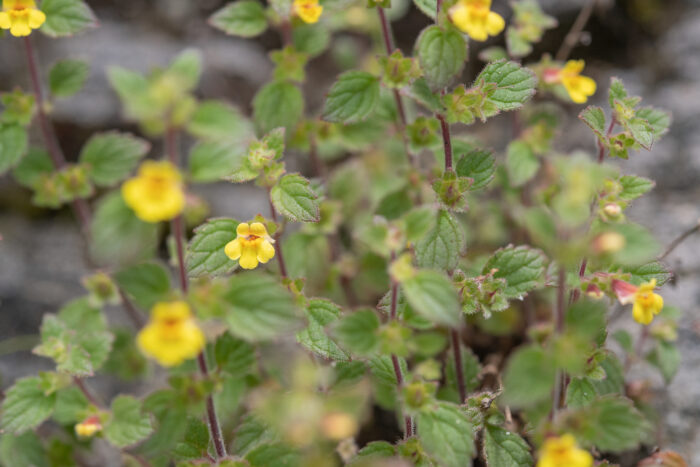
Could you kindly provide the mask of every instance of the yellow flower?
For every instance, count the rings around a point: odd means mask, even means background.
[[[541,450],[537,467],[590,467],[594,464],[591,454],[577,446],[575,438],[571,434],[566,434],[560,437],[553,437],[546,440]]]
[[[185,360],[193,358],[202,351],[205,344],[205,337],[192,316],[189,305],[182,301],[156,303],[151,312],[151,320],[139,333],[137,339],[138,346],[144,354],[157,360],[160,365],[167,367],[179,365]]]
[[[2,11],[0,11],[0,28],[10,30],[10,34],[16,37],[28,36],[33,29],[37,29],[42,26],[46,19],[46,15],[37,8],[34,0],[3,0],[2,5]]]
[[[559,79],[567,91],[572,101],[579,104],[585,103],[589,97],[596,93],[597,84],[592,78],[580,75],[585,65],[584,60],[569,60],[558,74]]]
[[[98,432],[102,430],[101,420],[98,416],[94,415],[87,418],[81,422],[75,425],[75,430],[76,434],[80,437],[87,438],[94,436]]]
[[[306,23],[316,23],[319,19],[324,8],[319,4],[318,0],[294,0],[293,5],[293,12]]]
[[[647,325],[651,323],[655,315],[659,314],[663,307],[664,303],[663,299],[660,295],[653,292],[656,286],[656,280],[654,277],[650,282],[641,284],[634,295],[633,314],[634,319],[640,324]]]
[[[479,41],[485,41],[489,35],[496,36],[505,28],[505,21],[500,15],[494,12],[490,11],[491,4],[491,0],[459,0],[456,4],[448,10],[449,16],[452,22],[461,30],[474,40]]]
[[[173,219],[181,213],[185,204],[185,196],[181,181],[181,176],[177,168],[169,162],[165,161],[158,162],[152,161],[146,161],[140,166],[137,176],[126,181],[122,186],[122,195],[125,202],[141,220],[153,223]]]
[[[275,256],[274,240],[269,236],[265,227],[262,223],[256,222],[252,223],[240,223],[237,227],[237,238],[228,243],[225,247],[225,253],[231,260],[239,260],[239,265],[245,269],[253,269],[257,267],[259,263],[266,263]]]

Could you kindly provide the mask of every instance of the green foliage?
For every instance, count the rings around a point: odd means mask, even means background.
[[[316,222],[320,221],[320,215],[319,206],[315,192],[310,188],[308,180],[298,174],[289,174],[282,177],[272,189],[270,193],[270,198],[275,208],[286,217],[293,221]]]
[[[380,321],[376,314],[371,310],[359,310],[343,317],[334,328],[334,334],[344,347],[356,354],[363,355],[369,355],[375,351],[379,342],[377,334],[380,326]]]
[[[6,393],[2,405],[2,428],[10,433],[19,434],[36,427],[49,417],[53,412],[56,397],[55,392],[45,389],[40,377],[29,377],[18,380]]]
[[[379,97],[379,79],[367,72],[355,71],[350,71],[339,76],[336,82],[328,92],[323,112],[323,118],[330,122],[352,123],[366,119],[373,112]]]
[[[273,129],[280,127],[291,128],[299,121],[302,116],[304,108],[304,103],[301,91],[298,87],[291,83],[280,81],[274,81],[263,86],[255,96],[253,103],[253,114],[255,123],[260,133],[266,133]]]
[[[534,465],[530,449],[525,440],[516,433],[508,431],[501,427],[487,424],[484,429],[484,450],[486,461],[488,466],[499,467],[526,467]]]
[[[248,38],[257,36],[261,34],[266,30],[268,26],[264,8],[262,4],[255,0],[239,0],[230,3],[215,13],[209,20],[212,25],[228,34]]]
[[[458,160],[456,167],[456,174],[461,177],[471,178],[473,181],[470,187],[471,190],[477,190],[485,187],[493,180],[496,169],[495,161],[491,151],[485,150],[475,149],[466,154],[462,155]]]
[[[471,424],[468,418],[457,405],[446,402],[436,402],[418,414],[416,421],[418,429],[418,435],[426,452],[439,461],[441,465],[458,467],[463,465],[465,459],[470,459],[474,449],[473,440],[464,434],[470,432]]]
[[[130,396],[118,396],[112,402],[110,416],[104,426],[104,431],[106,439],[111,443],[118,447],[125,447],[133,445],[147,438],[153,432],[152,422],[149,415],[143,413],[140,401]]]
[[[17,165],[28,150],[28,137],[27,132],[22,126],[11,124],[0,124],[0,174],[3,174]]]
[[[78,60],[63,60],[56,63],[51,69],[49,75],[49,85],[52,95],[59,97],[69,97],[79,92],[82,88],[89,75],[90,68],[88,63]]]
[[[425,78],[431,89],[436,90],[442,89],[452,82],[455,77],[461,72],[467,57],[467,45],[463,37],[456,29],[449,27],[444,29],[438,26],[430,26],[422,31],[416,43],[416,53]]]
[[[150,309],[156,302],[164,300],[169,293],[171,289],[170,277],[166,269],[157,263],[150,262],[134,265],[119,271],[114,276],[116,281],[119,286],[136,304],[145,309]]]
[[[420,270],[415,275],[401,284],[402,289],[406,296],[407,301],[416,312],[436,324],[455,326],[459,324],[461,315],[456,294],[450,282],[445,275],[432,270]]]
[[[297,340],[305,347],[312,352],[324,358],[331,359],[337,361],[349,361],[349,354],[339,347],[328,335],[324,327],[336,322],[340,319],[341,309],[330,301],[318,299],[313,299],[308,304],[307,311],[308,327],[296,334]]]
[[[97,27],[97,22],[96,17],[86,2],[79,0],[44,0],[41,4],[41,10],[46,14],[46,20],[40,29],[47,35],[53,37],[61,37],[70,36],[82,32],[88,28]]]
[[[237,266],[237,261],[231,261],[224,252],[225,245],[237,237],[236,230],[239,222],[233,219],[221,218],[210,219],[195,230],[194,235],[188,246],[185,259],[186,268],[190,276],[197,277],[205,274],[213,276],[229,273]]]
[[[428,268],[452,270],[456,268],[460,255],[464,249],[464,234],[461,227],[458,222],[448,211],[440,210],[437,214],[437,218],[432,228],[422,239],[416,246],[416,253],[417,261],[419,266]]]
[[[520,349],[511,356],[505,369],[503,380],[505,390],[503,396],[506,403],[514,407],[529,407],[546,400],[550,399],[550,392],[554,384],[556,369],[554,365],[553,356],[540,347],[532,345]]]
[[[517,298],[539,286],[541,283],[544,272],[546,259],[540,251],[524,246],[509,246],[497,251],[486,263],[483,268],[483,274],[487,274],[495,269],[494,278],[503,279],[507,282],[504,293],[508,298]]]
[[[150,148],[150,144],[144,140],[127,134],[113,133],[94,134],[87,142],[81,151],[80,162],[88,168],[90,178],[97,186],[112,186],[126,178],[136,167],[140,159],[146,155]]]

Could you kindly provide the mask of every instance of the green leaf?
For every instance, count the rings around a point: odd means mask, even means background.
[[[594,386],[589,379],[584,377],[585,378],[572,378],[567,387],[566,396],[566,403],[567,407],[575,409],[587,406],[594,401],[597,395],[597,392]]]
[[[443,107],[438,93],[431,90],[427,82],[424,78],[418,78],[413,83],[408,90],[408,95],[427,109],[433,112],[439,112],[443,110]]]
[[[28,188],[34,188],[42,177],[53,172],[54,166],[48,154],[45,150],[36,148],[30,148],[26,155],[22,158],[17,166],[13,170],[12,175],[18,183]]]
[[[300,465],[300,455],[290,447],[281,443],[266,443],[258,446],[246,454],[245,459],[251,467],[296,467]]]
[[[328,28],[321,27],[317,27],[313,24],[295,24],[293,29],[292,36],[294,49],[299,52],[306,53],[311,58],[321,55],[327,48],[330,42],[331,36]]]
[[[401,286],[408,302],[414,310],[424,317],[436,324],[445,325],[455,327],[460,324],[462,316],[456,292],[449,279],[442,273],[431,270],[419,270],[415,276],[403,282]]]
[[[541,251],[525,246],[514,247],[510,245],[493,254],[483,267],[482,274],[487,274],[496,269],[494,276],[497,279],[502,278],[506,280],[506,287],[503,293],[509,298],[517,298],[536,288],[542,284],[546,259]]]
[[[188,417],[188,422],[185,434],[184,439],[174,447],[173,452],[176,457],[182,459],[190,459],[192,460],[207,457],[210,438],[207,425],[200,419],[193,417]]]
[[[221,218],[214,218],[194,229],[194,235],[190,242],[186,253],[185,262],[189,277],[196,277],[207,275],[217,276],[229,273],[237,266],[237,262],[228,258],[224,251],[225,245],[237,237],[236,229],[239,222],[233,219]]]
[[[151,417],[147,414],[142,413],[141,402],[133,397],[121,395],[114,399],[111,406],[111,416],[104,426],[104,433],[107,440],[114,445],[121,448],[127,447],[135,444],[147,438],[153,431]]]
[[[635,113],[636,117],[646,120],[650,126],[655,140],[659,139],[666,133],[667,133],[671,123],[671,115],[665,111],[651,107],[644,107],[639,109]]]
[[[652,352],[648,355],[648,361],[653,365],[659,369],[666,383],[669,384],[679,369],[681,361],[681,354],[676,345],[672,342],[658,341],[656,346]]]
[[[359,310],[344,316],[334,328],[334,334],[338,339],[342,345],[354,354],[367,355],[375,351],[379,341],[377,335],[380,325],[379,319],[373,310]]]
[[[508,431],[498,426],[486,424],[483,432],[484,436],[484,452],[487,466],[492,467],[529,467],[534,464],[528,443],[520,436],[514,432]]]
[[[146,141],[128,134],[110,132],[93,135],[81,149],[80,162],[88,166],[90,177],[96,185],[106,187],[112,186],[122,181],[134,170],[138,163],[148,152],[151,145]]]
[[[650,150],[654,141],[654,132],[652,127],[646,120],[635,117],[624,123],[625,128],[630,132],[634,140],[645,149]]]
[[[456,167],[457,176],[470,178],[474,180],[473,184],[470,186],[470,190],[476,190],[486,187],[494,177],[495,171],[495,160],[491,151],[479,149],[475,149],[461,156],[458,161]]]
[[[230,279],[228,291],[223,295],[228,307],[225,317],[232,334],[247,341],[269,340],[291,330],[299,324],[296,307],[292,296],[286,288],[281,285],[271,276],[252,272],[242,275],[236,275]]]
[[[456,268],[459,262],[460,256],[464,253],[465,247],[465,236],[462,227],[457,220],[447,210],[440,210],[437,214],[436,222],[431,231],[430,231],[416,244],[416,256],[417,262],[420,267],[430,268],[444,270],[452,270]]]
[[[192,116],[187,128],[190,133],[197,137],[208,141],[225,142],[235,144],[245,144],[252,136],[253,131],[250,123],[241,112],[238,108],[223,102],[216,100],[209,100],[201,103],[197,108]]]
[[[88,5],[83,0],[43,0],[41,3],[41,10],[46,14],[46,22],[41,26],[41,31],[51,37],[57,37],[70,36],[83,31],[88,28],[92,28],[97,26],[97,20],[94,14]]]
[[[50,463],[46,451],[38,435],[32,432],[27,432],[18,436],[7,433],[0,435],[0,460],[4,466],[21,467],[47,467],[55,465]]]
[[[437,0],[413,0],[413,2],[418,9],[423,13],[432,19],[436,19],[437,5]]]
[[[624,86],[624,85],[620,79],[616,77],[611,77],[611,83],[609,89],[609,93],[608,98],[610,107],[614,109],[615,107],[615,100],[618,100],[622,102],[626,99],[628,95],[627,91]]]
[[[310,182],[299,174],[287,174],[280,179],[272,189],[270,195],[271,200],[276,210],[292,221],[311,222],[318,222],[320,219],[320,210],[316,193],[310,188]]]
[[[488,93],[487,98],[489,102],[496,106],[499,110],[506,111],[514,110],[520,108],[534,95],[537,84],[537,79],[535,73],[513,61],[496,61],[488,64],[475,80],[481,87],[485,84],[496,84],[495,90]]]
[[[624,389],[625,382],[623,368],[618,358],[609,351],[599,363],[605,374],[605,379],[598,381],[591,381],[596,389],[597,393],[601,395],[614,394],[620,394]]]
[[[159,264],[151,262],[152,263],[143,263],[126,268],[116,273],[114,277],[117,283],[122,290],[141,307],[147,310],[151,308],[155,303],[164,299],[170,291],[170,278],[166,269]]]
[[[189,170],[192,181],[204,183],[217,181],[229,175],[237,169],[241,164],[246,155],[245,150],[238,144],[215,142],[200,142],[192,148],[189,158]]]
[[[241,378],[250,373],[256,362],[255,351],[254,347],[247,342],[237,338],[228,333],[225,333],[217,338],[214,350],[215,360],[218,367],[229,375],[236,378]]]
[[[52,94],[57,97],[69,97],[75,94],[81,90],[90,73],[90,68],[88,63],[78,60],[63,60],[56,63],[51,69],[49,75],[49,86]]]
[[[167,75],[173,79],[177,84],[179,89],[176,88],[178,92],[186,91],[187,92],[194,90],[199,82],[202,71],[202,55],[200,51],[195,49],[190,48],[183,51],[174,58],[166,70]]]
[[[42,380],[38,377],[27,377],[16,381],[14,385],[6,391],[5,398],[2,404],[2,429],[15,434],[20,434],[27,430],[35,428],[50,416],[53,412],[56,398],[56,393],[47,394],[42,386]]]
[[[262,4],[254,0],[241,0],[230,3],[213,14],[209,21],[211,25],[223,31],[228,34],[247,38],[254,37],[261,34],[266,30],[268,25],[265,10]]]
[[[91,225],[91,240],[90,244],[91,256],[98,264],[107,265],[124,265],[147,259],[153,256],[156,246],[158,229],[157,224],[146,223],[137,218],[134,213],[124,202],[119,192],[113,192],[103,197],[98,204]]]
[[[523,141],[517,140],[512,142],[508,145],[506,159],[506,167],[511,184],[515,187],[520,187],[532,179],[537,173],[540,167],[540,161],[534,153],[529,145]]]
[[[649,424],[641,413],[635,408],[630,400],[615,396],[606,396],[595,401],[588,406],[582,409],[582,414],[586,422],[581,433],[581,437],[597,447],[600,451],[618,453],[637,447],[649,430]]]
[[[624,247],[612,255],[615,262],[627,266],[638,266],[647,263],[653,259],[659,251],[660,247],[656,239],[649,230],[639,225],[630,223],[615,226],[614,230],[625,238]]]
[[[236,429],[236,435],[233,441],[233,449],[236,454],[240,455],[244,455],[254,448],[263,443],[271,442],[277,440],[277,435],[267,426],[258,419],[252,415],[249,414],[244,416]]]
[[[421,32],[416,44],[416,54],[418,58],[426,80],[432,90],[440,90],[450,84],[461,71],[467,58],[467,45],[462,35],[454,28],[443,29],[438,26],[429,26]]]
[[[54,413],[52,418],[59,423],[65,425],[75,424],[85,419],[90,413],[90,403],[82,391],[73,385],[60,390],[56,394],[56,400]]]
[[[656,261],[655,261],[639,266],[624,266],[612,269],[614,270],[618,269],[622,272],[631,274],[630,282],[636,285],[639,285],[644,282],[648,282],[654,277],[657,281],[657,285],[660,286],[666,283],[673,275],[664,265]]]
[[[503,396],[505,403],[515,407],[529,407],[550,398],[556,372],[556,368],[554,364],[554,356],[549,354],[539,347],[535,345],[519,348],[510,358],[506,366],[503,380],[504,388]]]
[[[606,137],[607,130],[606,129],[606,119],[603,109],[597,106],[588,106],[579,114],[578,118],[582,120],[585,124],[589,126],[594,133],[602,140]]]
[[[298,122],[302,119],[304,108],[304,100],[300,89],[292,83],[281,82],[271,82],[262,87],[253,99],[253,107],[254,119],[259,132],[265,134],[278,127],[284,127],[288,130],[296,126]]]
[[[307,308],[307,316],[309,324],[307,328],[297,333],[297,341],[312,352],[325,358],[337,361],[347,361],[350,359],[348,354],[335,343],[328,335],[324,327],[340,319],[341,309],[329,300],[321,299],[311,299]]]
[[[323,112],[323,119],[332,122],[349,123],[361,121],[368,117],[374,109],[379,99],[380,79],[369,73],[361,71],[350,71],[340,75],[328,93]]]
[[[28,149],[28,138],[27,131],[22,127],[18,125],[0,125],[0,176],[17,165]]]
[[[655,185],[654,181],[643,177],[628,175],[620,177],[619,182],[622,186],[622,190],[619,195],[619,198],[626,201],[631,201],[643,195],[651,190]]]
[[[445,402],[438,402],[428,410],[420,412],[416,420],[418,436],[426,452],[438,461],[440,466],[451,467],[463,467],[471,458],[474,451],[474,443],[471,431],[471,422],[458,405]]]
[[[387,355],[376,356],[367,361],[372,375],[375,380],[380,383],[395,388],[397,384],[397,380],[391,356]],[[407,374],[407,364],[405,359],[401,357],[398,358],[400,368],[403,374]]]
[[[482,368],[478,358],[471,349],[460,345],[462,360],[462,373],[467,391],[472,392],[478,385],[480,380],[479,376]],[[450,386],[458,396],[458,388],[456,366],[453,352],[451,352],[446,360],[445,369],[446,386]]]

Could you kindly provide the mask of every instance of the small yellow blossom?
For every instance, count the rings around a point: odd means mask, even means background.
[[[137,339],[138,346],[144,354],[157,360],[160,365],[167,367],[179,365],[185,360],[193,358],[202,351],[205,344],[205,337],[192,316],[189,305],[182,301],[156,303],[151,312],[151,320],[139,333]]]
[[[573,102],[580,104],[585,103],[589,97],[596,93],[597,84],[592,78],[580,75],[585,65],[584,60],[569,60],[559,72],[558,76],[561,83],[565,88]]]
[[[75,425],[75,431],[78,436],[84,438],[88,438],[93,436],[103,428],[99,416],[94,415],[87,418],[81,422]]]
[[[476,41],[485,41],[489,35],[494,36],[499,34],[505,28],[505,21],[500,15],[490,10],[491,6],[491,0],[459,0],[456,4],[448,10],[449,16],[452,22],[472,39]]]
[[[294,0],[293,5],[293,12],[306,23],[317,23],[322,13],[323,9],[318,0]]]
[[[660,313],[664,305],[663,299],[660,295],[653,292],[656,287],[657,283],[656,279],[652,277],[651,281],[642,284],[638,287],[621,280],[613,280],[612,287],[622,305],[633,303],[633,317],[639,324],[648,325],[653,321],[654,316]]]
[[[179,171],[174,165],[166,161],[157,162],[153,161],[146,161],[140,167],[137,175],[125,182],[122,186],[122,195],[125,202],[142,221],[153,223],[172,219],[176,217],[183,211],[185,204],[185,196]]]
[[[258,222],[251,223],[240,223],[237,227],[237,238],[228,243],[225,247],[225,253],[231,260],[239,260],[239,265],[244,269],[253,269],[257,267],[259,263],[267,263],[275,254],[275,250],[273,245],[274,241],[269,235],[264,225]]]
[[[16,37],[22,37],[30,35],[33,29],[37,29],[42,26],[46,19],[46,15],[36,7],[35,0],[3,0],[2,5],[2,11],[0,11],[0,28],[10,30],[10,34]]]
[[[592,467],[593,463],[593,459],[590,453],[578,447],[575,439],[571,434],[566,434],[560,437],[553,437],[546,440],[541,450],[537,467]]]

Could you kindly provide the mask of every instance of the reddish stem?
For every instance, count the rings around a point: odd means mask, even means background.
[[[455,362],[457,383],[460,399],[460,403],[464,403],[466,399],[466,388],[463,370],[463,365],[461,351],[461,341],[458,329],[451,329],[451,339]]]
[[[394,322],[397,318],[398,298],[398,283],[392,279],[391,283],[390,300],[390,320]],[[397,355],[393,354],[392,353],[391,358],[395,375],[397,382],[398,391],[400,392],[404,384],[404,380],[402,370]],[[404,421],[405,425],[404,436],[405,439],[409,438],[413,433],[412,421],[410,416],[405,416]],[[396,254],[392,250],[391,257],[392,262],[396,259]]]
[[[274,235],[276,252],[278,263],[280,269],[280,273],[283,279],[287,279],[288,275],[281,244],[281,232],[278,224],[278,228]],[[273,221],[277,224],[278,222],[278,217],[270,196],[269,189],[268,192],[268,198],[271,216]]]
[[[441,127],[442,131],[443,144],[445,156],[445,171],[451,170],[453,166],[453,156],[451,139],[449,126],[444,116],[438,113],[436,116],[440,122]]]

